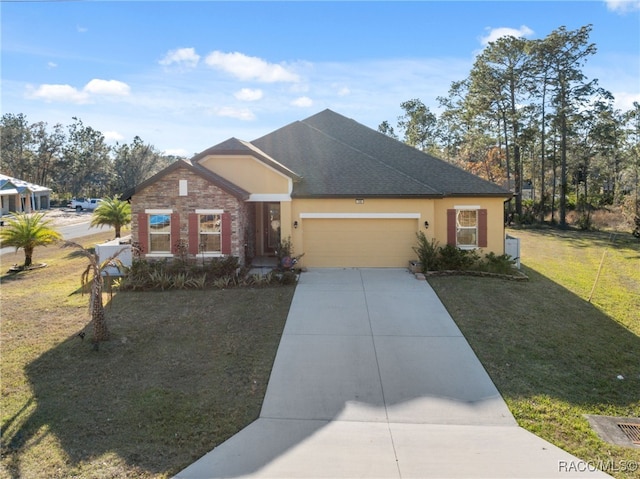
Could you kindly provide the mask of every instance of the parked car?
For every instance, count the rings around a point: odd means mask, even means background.
[[[67,207],[74,209],[79,212],[85,210],[94,210],[99,204],[103,200],[95,198],[74,198],[68,203]]]

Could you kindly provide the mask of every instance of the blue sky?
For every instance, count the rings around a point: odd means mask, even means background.
[[[0,4],[2,35],[1,43],[2,113],[24,113],[30,122],[71,124],[74,116],[103,133],[110,144],[130,142],[136,134],[162,151],[189,156],[231,137],[251,141],[282,126],[329,108],[375,129],[385,119],[395,126],[402,102],[417,97],[437,112],[437,97],[446,95],[451,83],[466,78],[476,56],[489,41],[506,34],[532,39],[542,38],[561,26],[573,30],[592,23],[591,39],[599,49],[583,70],[615,95],[617,108],[629,110],[633,101],[640,101],[640,0],[543,1],[283,2],[180,2],[116,1],[106,2],[4,2]]]

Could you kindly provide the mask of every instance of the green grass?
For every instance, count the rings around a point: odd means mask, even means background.
[[[94,352],[89,341],[91,334],[87,304],[88,296],[77,292],[84,260],[67,258],[69,250],[50,247],[36,250],[39,261],[48,262],[48,268],[2,277],[2,398],[2,457],[0,478],[105,478],[109,477],[162,478],[172,476],[258,417],[294,287],[246,289],[116,293],[105,308],[112,339]],[[84,245],[92,245],[99,237],[84,240]],[[87,332],[84,342],[76,335],[81,331]]]
[[[589,426],[583,414],[640,417],[640,244],[628,235],[620,235],[612,242],[609,233],[586,233],[545,229],[510,231],[512,235],[520,237],[523,270],[531,279],[527,282],[512,282],[469,277],[437,277],[429,280],[483,363],[520,425],[584,460],[601,460],[606,464],[623,464],[623,460],[640,463],[640,449],[615,446],[600,440]],[[618,478],[636,478],[637,471],[612,470],[606,471]],[[593,287],[602,256],[606,249],[603,267],[591,301],[587,301]]]
[[[77,292],[84,260],[67,258],[70,251],[51,246],[37,249],[34,261],[48,263],[48,268],[2,277],[1,373],[2,451],[0,478],[164,478],[172,476],[257,417],[293,291],[292,287],[115,294],[106,311],[112,339],[93,352],[88,340],[81,341],[76,334],[84,330],[90,336],[87,296]],[[619,465],[623,460],[640,462],[640,450],[613,446],[602,441],[590,429],[583,413],[640,417],[640,244],[622,235],[612,244],[608,234],[568,232],[552,230],[517,230],[510,233],[522,239],[522,261],[530,282],[515,282],[473,277],[439,277],[429,279],[473,347],[522,426],[583,459]],[[604,266],[591,303],[587,302],[603,254],[606,249]],[[2,256],[2,269],[22,260],[21,253]],[[89,246],[110,236],[108,232],[82,241]],[[634,475],[614,471],[613,476],[629,479]]]

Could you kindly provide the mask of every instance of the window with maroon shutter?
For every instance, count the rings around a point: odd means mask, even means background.
[[[138,242],[140,246],[142,255],[149,252],[149,223],[148,214],[144,213],[138,213]]]
[[[488,243],[488,234],[487,213],[487,209],[479,209],[478,212],[478,247],[487,247]]]
[[[229,255],[231,254],[231,215],[228,213],[223,213],[221,216],[221,224],[222,228],[221,235],[221,244],[222,254]]]
[[[155,212],[151,211],[145,215],[146,220],[143,220],[147,231],[145,235],[147,243],[144,253],[157,253],[168,254],[172,252],[174,247],[172,244],[172,234],[176,236],[176,229],[175,224],[177,224],[177,235],[179,238],[179,219],[176,217],[174,222],[174,215],[169,212]],[[139,233],[142,237],[142,232]]]
[[[201,253],[222,253],[221,239],[223,226],[221,216],[223,215],[219,213],[200,213],[198,216],[198,247]]]
[[[456,209],[447,209],[447,244],[455,246],[457,244],[456,237]]]
[[[171,243],[171,250],[172,254],[180,254],[180,230],[180,218],[178,213],[172,213],[171,216],[170,239]]]
[[[467,208],[463,207],[458,207],[455,209],[447,209],[447,243],[457,246],[464,249],[467,248],[486,247],[488,231],[487,222],[487,210],[471,207]]]
[[[189,253],[193,255],[198,254],[200,250],[199,246],[200,242],[199,221],[199,215],[196,213],[189,213],[188,224],[189,232],[188,230]]]

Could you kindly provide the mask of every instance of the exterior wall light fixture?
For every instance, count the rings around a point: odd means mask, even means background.
[[[428,229],[429,227],[429,222],[427,221],[425,221],[424,224],[425,229]]]
[[[297,220],[293,222],[293,226],[295,230],[296,229],[298,228],[298,222]]]

